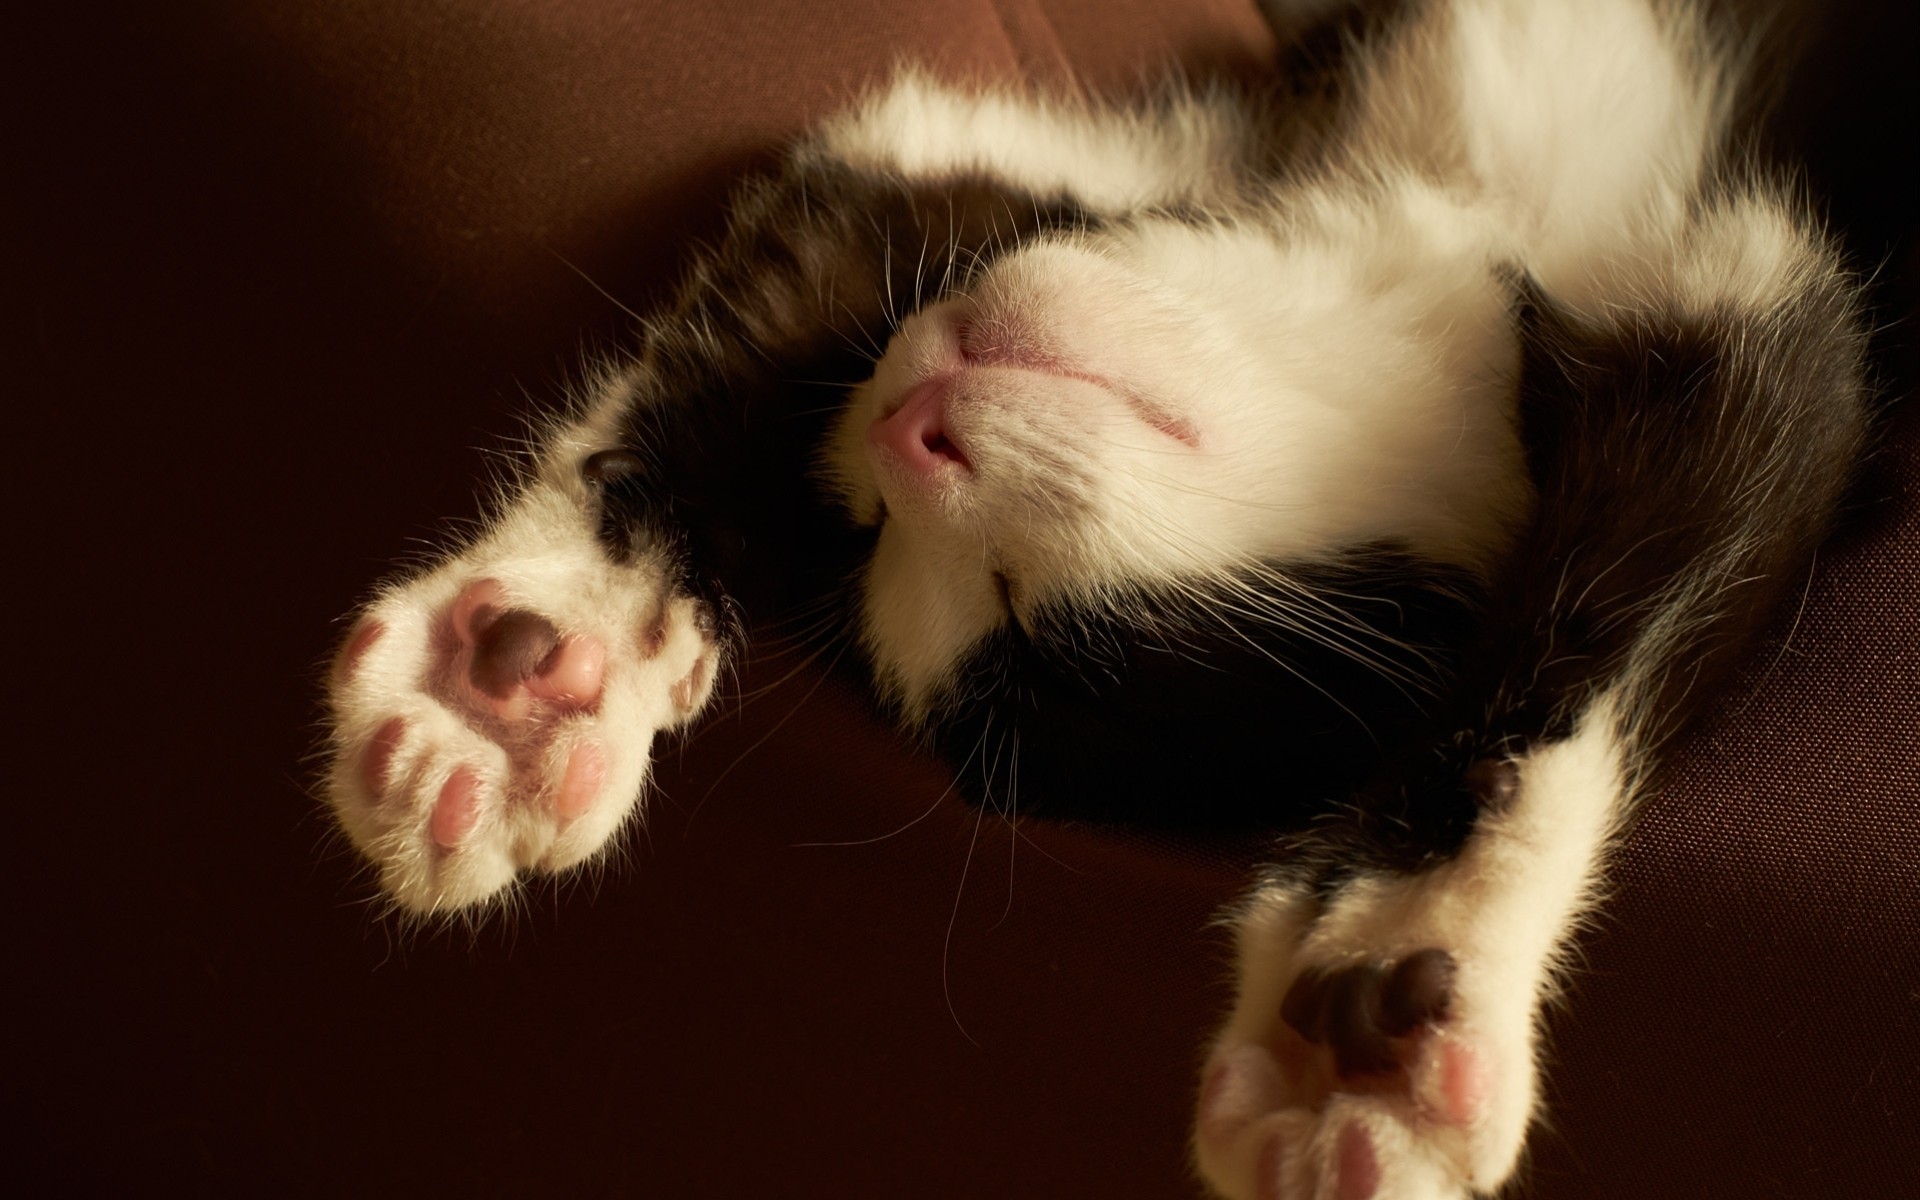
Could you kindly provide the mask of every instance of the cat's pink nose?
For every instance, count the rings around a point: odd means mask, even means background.
[[[868,435],[870,445],[890,456],[915,475],[928,477],[950,464],[971,472],[972,466],[964,450],[951,436],[947,421],[948,379],[935,379],[921,383],[909,391],[898,410],[873,422]]]

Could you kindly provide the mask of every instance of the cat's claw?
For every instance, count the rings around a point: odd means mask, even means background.
[[[334,661],[329,680],[334,759],[328,796],[351,840],[376,864],[383,889],[403,907],[416,912],[447,911],[487,900],[526,870],[559,871],[599,851],[632,810],[646,778],[652,735],[690,720],[710,695],[720,657],[713,616],[701,602],[674,592],[660,563],[613,564],[593,541],[585,492],[535,482],[488,537],[424,576],[387,590],[357,621]]]

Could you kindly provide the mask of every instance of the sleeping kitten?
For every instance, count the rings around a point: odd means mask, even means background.
[[[397,903],[427,913],[488,901],[525,870],[560,871],[601,848],[638,802],[652,735],[695,717],[750,615],[839,594],[881,702],[953,761],[980,796],[1152,819],[1222,819],[1249,811],[1284,835],[1274,865],[1238,909],[1241,986],[1200,1087],[1195,1154],[1206,1181],[1224,1196],[1448,1197],[1495,1188],[1515,1171],[1535,1105],[1535,1018],[1610,838],[1630,811],[1654,757],[1804,569],[1859,448],[1863,393],[1856,299],[1832,252],[1779,184],[1727,152],[1732,70],[1692,9],[1642,0],[1451,0],[1300,43],[1342,53],[1283,71],[1268,94],[1178,89],[1130,109],[949,91],[912,75],[822,130],[740,197],[728,238],[646,330],[642,354],[559,427],[487,536],[370,604],[335,664],[333,806]]]

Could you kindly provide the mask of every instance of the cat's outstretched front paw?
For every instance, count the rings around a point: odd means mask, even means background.
[[[1217,1039],[1202,1077],[1194,1143],[1199,1170],[1217,1193],[1238,1200],[1445,1200],[1497,1190],[1516,1170],[1535,1109],[1537,1021],[1572,929],[1589,900],[1600,857],[1632,788],[1610,699],[1596,704],[1571,738],[1537,747],[1520,759],[1477,763],[1467,778],[1483,802],[1473,832],[1457,855],[1414,873],[1358,873],[1330,890],[1302,881],[1272,883],[1256,891],[1236,916],[1240,982],[1233,1012]]]
[[[425,913],[457,909],[492,898],[524,870],[557,871],[584,861],[605,845],[633,809],[646,778],[653,734],[689,721],[711,693],[721,653],[711,609],[670,587],[671,572],[663,561],[612,562],[594,540],[592,490],[563,477],[530,485],[490,535],[424,576],[390,588],[361,614],[335,660],[329,678],[333,757],[328,797],[350,839],[376,865],[383,890],[406,909]]]

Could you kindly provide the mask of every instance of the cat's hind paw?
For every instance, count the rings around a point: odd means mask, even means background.
[[[1235,1006],[1203,1070],[1195,1133],[1196,1164],[1211,1187],[1232,1200],[1446,1200],[1495,1191],[1514,1173],[1521,1159],[1537,1098],[1536,1027],[1572,929],[1590,899],[1595,871],[1631,788],[1611,698],[1595,704],[1571,738],[1535,747],[1521,759],[1477,763],[1466,779],[1483,801],[1473,832],[1457,854],[1412,873],[1360,873],[1327,890],[1299,881],[1270,883],[1255,892],[1235,916],[1240,977]]]
[[[1515,1070],[1511,1052],[1458,1018],[1454,958],[1430,946],[1388,961],[1358,960],[1336,967],[1308,967],[1294,977],[1280,1005],[1280,1022],[1259,1038],[1224,1041],[1210,1061],[1202,1087],[1197,1135],[1202,1168],[1222,1195],[1262,1200],[1308,1197],[1344,1200],[1427,1200],[1466,1195],[1484,1179],[1504,1177],[1519,1146],[1495,1128],[1494,1091],[1503,1084],[1531,1094],[1526,1040],[1520,1042],[1519,1080],[1501,1078]]]

